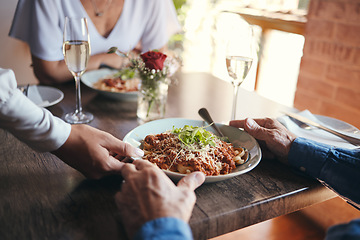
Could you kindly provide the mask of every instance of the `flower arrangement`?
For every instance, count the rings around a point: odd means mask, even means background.
[[[115,47],[109,49],[108,53],[115,53],[120,56],[126,57],[130,62],[130,68],[135,69],[139,75],[140,79],[152,79],[156,81],[161,80],[165,78],[171,78],[178,69],[180,65],[180,60],[177,58],[170,58],[165,54],[156,50],[149,51],[142,54],[138,57],[134,58],[130,56],[130,53],[126,53],[122,52]]]
[[[130,62],[129,67],[135,70],[136,75],[141,79],[141,85],[139,89],[138,106],[137,116],[146,121],[164,117],[167,98],[168,85],[171,83],[171,79],[173,75],[178,69],[180,65],[180,62],[178,58],[170,58],[165,54],[155,50],[146,52],[135,58],[118,50],[115,46],[109,50],[109,53],[114,53],[127,58]]]

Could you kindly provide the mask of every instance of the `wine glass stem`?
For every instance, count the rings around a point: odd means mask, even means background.
[[[237,84],[233,84],[233,92],[234,90],[233,96],[233,100],[232,111],[231,120],[235,120],[236,118],[236,114],[237,104],[239,85]]]
[[[76,110],[75,112],[76,114],[80,114],[82,111],[81,98],[80,81],[80,74],[75,73],[77,74],[74,75],[76,90]]]

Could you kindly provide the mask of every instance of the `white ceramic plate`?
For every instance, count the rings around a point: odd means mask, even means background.
[[[248,172],[254,168],[258,165],[261,159],[262,154],[259,145],[255,139],[251,136],[245,132],[237,128],[232,127],[227,125],[217,124],[217,125],[224,134],[224,135],[228,137],[231,143],[236,147],[244,147],[249,150],[250,154],[250,159],[244,164],[239,166],[229,174],[216,176],[206,176],[205,182],[216,182],[228,179]],[[170,130],[174,127],[179,128],[185,125],[197,126],[201,126],[208,125],[204,123],[204,121],[184,119],[180,118],[171,118],[167,119],[164,119],[152,121],[144,124],[137,127],[131,131],[124,137],[123,141],[128,143],[136,147],[140,147],[142,141],[147,135],[152,134],[157,134]],[[169,177],[175,181],[179,180],[186,175],[170,171],[163,170]],[[211,126],[206,130],[212,131]]]
[[[345,132],[355,134],[360,134],[360,133],[359,129],[352,125],[343,121],[333,118],[325,116],[319,115],[315,115],[317,119],[326,125],[334,129]]]
[[[137,91],[120,93],[118,92],[112,92],[108,91],[100,90],[94,87],[93,84],[97,82],[100,79],[108,75],[118,72],[118,70],[113,70],[105,68],[101,69],[85,72],[81,78],[81,80],[84,84],[90,88],[94,89],[96,91],[100,94],[104,96],[115,100],[124,101],[136,101],[137,99]]]
[[[282,116],[278,118],[278,119],[284,126],[292,132],[299,137],[305,138],[325,144],[338,147],[345,148],[353,148],[356,147],[345,140],[333,134],[318,128],[314,127],[307,129],[299,127],[299,125],[296,121],[292,120],[287,116]],[[336,130],[343,133],[343,134],[355,137],[359,137],[359,130],[355,127],[348,123],[344,122],[340,120],[325,116],[312,114],[309,110],[305,110],[298,113],[300,115],[326,126],[331,129]]]
[[[62,100],[64,96],[63,92],[58,89],[48,86],[32,85],[28,87],[27,97],[37,105],[41,107],[48,107],[54,105],[58,103]]]

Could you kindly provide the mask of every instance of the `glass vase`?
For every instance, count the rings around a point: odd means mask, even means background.
[[[139,90],[138,97],[137,117],[141,120],[145,122],[158,119],[164,118],[166,110],[167,99],[169,82],[165,79],[155,81],[147,80],[142,80]]]

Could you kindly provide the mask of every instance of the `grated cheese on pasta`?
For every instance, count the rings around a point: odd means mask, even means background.
[[[146,136],[143,143],[143,149],[145,153],[143,159],[147,160],[155,164],[162,169],[168,170],[185,174],[196,171],[200,171],[204,173],[208,176],[214,176],[222,174],[227,174],[236,168],[236,166],[244,163],[247,159],[248,153],[242,148],[236,148],[230,143],[225,142],[216,137],[212,138],[213,144],[208,144],[204,146],[197,142],[188,145],[183,143],[178,136],[170,131],[159,134]]]

